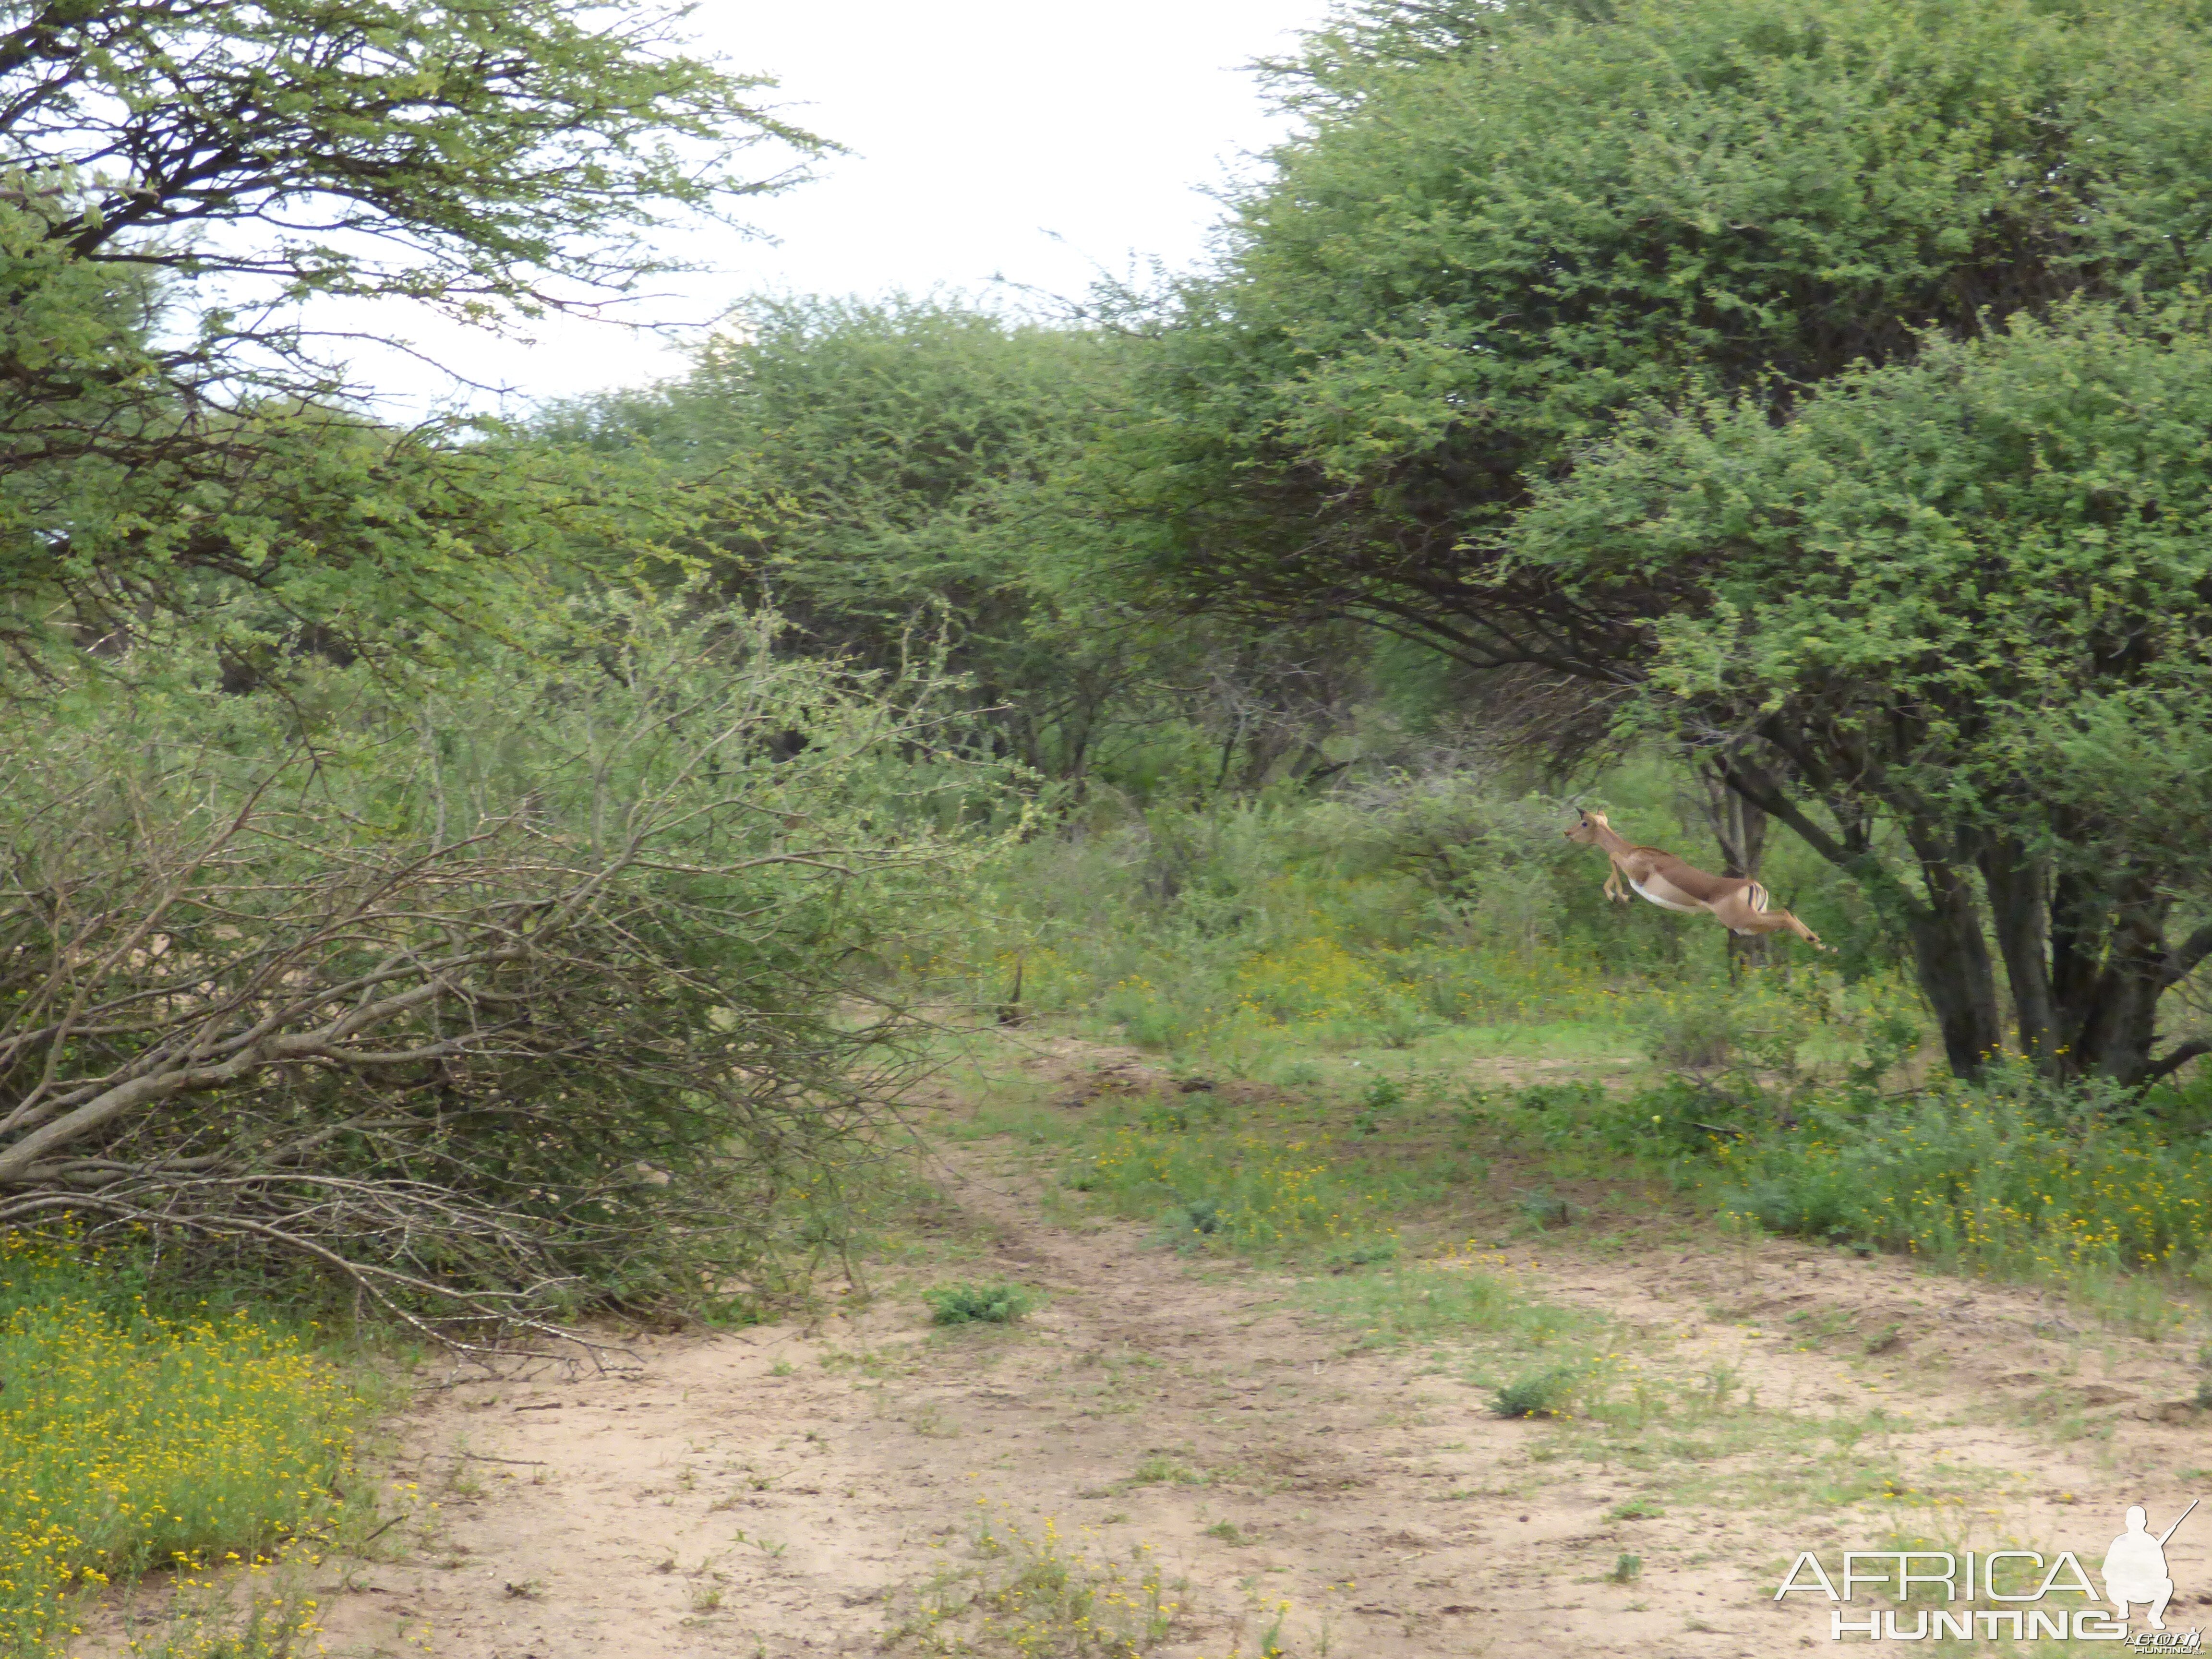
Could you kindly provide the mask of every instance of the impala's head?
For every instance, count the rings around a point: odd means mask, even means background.
[[[1578,813],[1577,822],[1562,832],[1567,839],[1578,844],[1593,845],[1597,843],[1599,831],[1610,826],[1604,813],[1584,811]]]

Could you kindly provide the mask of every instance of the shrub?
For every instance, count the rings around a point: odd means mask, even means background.
[[[1522,1194],[1516,1202],[1522,1213],[1540,1226],[1549,1228],[1565,1227],[1572,1220],[1571,1208],[1568,1202],[1547,1192],[1539,1191]]]
[[[1809,1110],[1797,1127],[1715,1147],[1729,1206],[1770,1231],[1871,1244],[2039,1277],[2089,1269],[2187,1268],[2206,1259],[2212,1228],[2203,1195],[2212,1179],[2212,1148],[2194,1134],[2178,1138],[2110,1089],[2052,1086],[2020,1067],[2000,1066],[1978,1087],[1947,1083],[1905,1100],[1865,1109],[1848,1096]]]
[[[1523,1376],[1498,1389],[1492,1408],[1498,1416],[1514,1419],[1566,1415],[1578,1393],[1583,1379],[1581,1370],[1572,1367],[1558,1367]]]
[[[614,617],[623,641],[585,665],[526,659],[402,702],[375,681],[334,672],[304,706],[188,692],[0,720],[0,842],[14,874],[0,896],[0,1223],[64,1209],[112,1224],[155,1226],[190,1252],[313,1263],[434,1334],[539,1326],[587,1301],[683,1302],[736,1276],[763,1291],[820,1238],[782,1228],[794,1205],[822,1205],[842,1160],[862,1148],[908,1057],[905,1021],[890,1010],[855,1018],[871,963],[926,928],[976,838],[932,821],[972,780],[901,759],[923,720],[819,668],[770,656],[771,629],[694,629],[639,608]]]
[[[954,1326],[974,1322],[1004,1324],[1019,1321],[1038,1305],[1036,1294],[1024,1286],[1010,1283],[997,1282],[981,1284],[963,1283],[923,1292],[923,1299],[931,1310],[933,1324]]]

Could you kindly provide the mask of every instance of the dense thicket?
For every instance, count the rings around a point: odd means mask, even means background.
[[[429,1329],[543,1321],[592,1299],[675,1304],[776,1285],[795,1228],[787,1200],[832,1210],[837,1166],[862,1154],[912,1039],[897,1008],[860,1000],[889,960],[929,953],[994,782],[939,761],[927,686],[868,686],[775,652],[763,629],[672,624],[658,609],[629,606],[594,659],[494,661],[480,675],[394,700],[362,672],[320,674],[307,730],[289,704],[222,694],[119,695],[100,709],[10,721],[0,818],[10,877],[0,893],[0,1225],[66,1213],[158,1228],[201,1254],[307,1256]],[[793,757],[772,740],[796,727],[809,743]]]
[[[652,243],[672,215],[725,211],[781,174],[738,165],[750,145],[816,146],[754,101],[763,82],[685,55],[671,13],[635,4],[94,3],[0,6],[0,1218],[75,1218],[153,1227],[169,1261],[220,1251],[315,1261],[419,1321],[544,1320],[589,1298],[681,1299],[768,1279],[792,1194],[825,1195],[841,1151],[864,1148],[902,1019],[854,1017],[854,999],[951,866],[990,788],[948,802],[945,733],[923,682],[817,669],[774,648],[775,623],[740,615],[679,626],[661,605],[611,597],[686,520],[649,477],[575,447],[503,441],[453,420],[397,430],[349,398],[333,317],[404,323],[361,301],[410,300],[494,326],[617,298],[668,264]]]

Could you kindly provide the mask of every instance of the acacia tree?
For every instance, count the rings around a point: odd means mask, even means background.
[[[946,299],[867,301],[818,298],[749,301],[679,379],[648,391],[617,392],[547,412],[532,435],[682,484],[695,507],[678,545],[728,599],[774,605],[792,624],[787,645],[883,671],[933,653],[965,682],[968,743],[1059,779],[1079,781],[1169,726],[1206,742],[1202,787],[1255,782],[1274,771],[1322,764],[1312,743],[1343,724],[1341,703],[1364,665],[1338,629],[1259,635],[1146,613],[1099,577],[1114,531],[1084,492],[1079,458],[1121,415],[1131,342],[1108,331],[1041,325]]]
[[[1066,523],[1046,501],[1052,481],[1072,464],[1118,396],[1119,366],[1109,342],[1080,331],[1051,328],[939,300],[867,301],[811,298],[750,301],[697,352],[690,373],[651,392],[620,392],[553,411],[536,425],[537,436],[615,457],[641,456],[696,494],[700,511],[681,545],[703,562],[720,593],[736,602],[773,605],[790,623],[793,647],[885,670],[933,651],[968,682],[972,742],[1006,749],[1032,766],[1079,771],[1103,707],[1129,684],[1130,664],[1070,635],[1051,583],[1049,548]]]
[[[520,496],[459,452],[450,424],[393,433],[346,408],[342,339],[318,337],[312,299],[405,299],[487,325],[607,302],[671,265],[654,234],[676,214],[723,212],[790,173],[741,170],[740,152],[767,141],[797,156],[818,145],[755,101],[764,83],[683,53],[670,12],[633,0],[582,9],[556,0],[451,0],[425,7],[364,0],[33,0],[0,6],[0,617],[18,649],[33,648],[54,619],[113,650],[156,608],[205,611],[216,594],[249,591],[262,632],[309,629],[367,639],[400,614],[472,608],[471,585],[504,549],[544,538],[512,518]]]
[[[1347,615],[1432,641],[1480,667],[1533,667],[1636,699],[1668,694],[1652,678],[1668,617],[1704,615],[1724,599],[1694,563],[1631,562],[1601,583],[1563,582],[1553,560],[1514,557],[1515,523],[1544,482],[1563,476],[1630,410],[1729,396],[1782,422],[1824,382],[2081,295],[2122,301],[2195,280],[2212,240],[2212,206],[2195,185],[2212,150],[2212,118],[2199,96],[2212,40],[2194,3],[2110,9],[2014,0],[1825,0],[1810,6],[1753,0],[1604,5],[1382,6],[1285,70],[1310,127],[1278,153],[1276,176],[1241,204],[1221,271],[1182,290],[1118,459],[1148,571],[1198,602],[1264,616]],[[1870,818],[1823,824],[1870,882],[1893,833],[1909,842],[1915,878],[1885,889],[1941,1017],[1951,1065],[1971,1073],[1999,1042],[1973,851],[1945,824],[1901,824],[1886,799]],[[1811,740],[1762,753],[1771,782],[1813,792],[1861,773],[1857,751]],[[1729,775],[1760,805],[1781,797],[1753,783],[1747,750]],[[1711,738],[1735,757],[1752,732],[1723,720]]]

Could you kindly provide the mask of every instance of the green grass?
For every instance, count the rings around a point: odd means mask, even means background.
[[[234,1565],[267,1565],[289,1545],[331,1528],[350,1498],[354,1432],[371,1405],[356,1379],[315,1352],[313,1333],[237,1311],[190,1319],[160,1316],[131,1291],[124,1267],[70,1243],[0,1234],[0,1655],[33,1655],[53,1650],[70,1636],[87,1596],[158,1568],[177,1568],[180,1588],[195,1589],[197,1575]]]
[[[2081,1110],[2024,1079],[2001,1078],[1984,1088],[1945,1087],[1875,1111],[1826,1111],[1795,1133],[1766,1135],[1715,1154],[1731,1178],[1731,1206],[1770,1230],[1819,1238],[1861,1239],[1936,1261],[2051,1277],[2081,1269],[2189,1269],[2205,1258],[2212,1239],[2212,1146],[2198,1133],[2173,1136],[2157,1120]]]
[[[1420,1170],[1389,1175],[1364,1166],[1364,1159],[1343,1157],[1327,1132],[1306,1132],[1294,1118],[1269,1121],[1257,1113],[1249,1127],[1233,1129],[1148,1122],[1123,1119],[1066,1158],[1060,1175],[1064,1188],[1088,1194],[1118,1214],[1156,1220],[1161,1239],[1184,1249],[1225,1249],[1264,1255],[1321,1252],[1383,1254],[1395,1248],[1394,1199],[1425,1182]]]
[[[1578,1340],[1595,1340],[1604,1324],[1596,1316],[1528,1299],[1493,1276],[1476,1269],[1420,1266],[1384,1272],[1310,1280],[1297,1287],[1298,1304],[1313,1313],[1357,1333],[1360,1346],[1382,1347],[1421,1343],[1504,1340],[1517,1348],[1546,1349]]]

